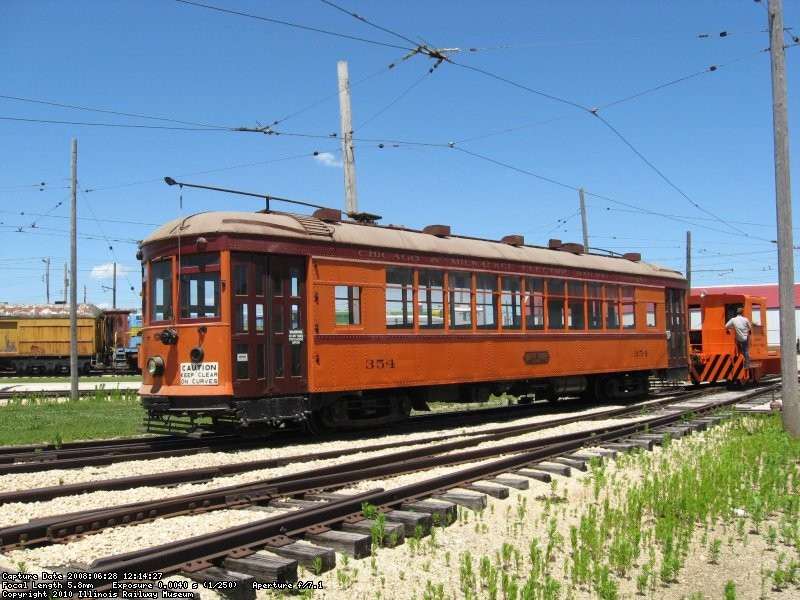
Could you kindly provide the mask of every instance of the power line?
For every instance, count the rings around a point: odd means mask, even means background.
[[[364,17],[353,12],[348,11],[328,0],[321,0],[323,3],[349,15],[366,24],[397,37],[409,43],[413,47],[419,46],[416,42],[405,36],[378,25],[368,20]]]
[[[759,30],[741,31],[722,31],[716,34],[703,33],[661,36],[651,35],[614,38],[603,38],[553,41],[545,42],[537,42],[518,44],[508,44],[480,47],[471,47],[466,50],[470,52],[489,51],[512,49],[516,49],[570,46],[638,42],[652,42],[692,39],[712,39],[765,33],[764,29]]]
[[[701,206],[691,198],[640,152],[626,137],[599,114],[599,108],[588,108],[570,100],[549,94],[543,92],[482,69],[449,60],[450,63],[485,75],[518,88],[554,101],[566,104],[582,110],[595,116],[627,146],[637,156],[671,187],[696,208],[714,217],[721,223],[728,226],[739,234],[746,235],[743,231],[731,225]]]
[[[174,0],[177,2],[197,7],[229,14],[262,21],[294,28],[359,42],[398,49],[409,50],[407,47],[391,44],[326,30],[304,25],[279,20],[234,10],[226,9],[188,0]]]
[[[132,113],[123,112],[112,110],[65,104],[42,100],[5,95],[0,95],[0,99],[8,99],[12,100],[71,109],[109,114],[123,116],[160,121],[206,128],[227,130],[229,128],[217,125],[212,125],[185,121],[168,118]]]
[[[78,121],[72,121],[49,119],[42,119],[0,116],[0,120],[34,123],[69,125],[99,127],[145,129],[183,131],[214,131],[223,132],[236,131],[236,128],[222,128],[217,126],[209,127],[189,127],[167,126],[105,123]]]
[[[509,169],[573,191],[579,191],[580,187],[568,184],[551,178],[545,177],[498,160],[455,146],[451,147],[474,157]],[[730,233],[730,232],[694,223],[689,217],[683,217],[670,215],[642,208],[605,196],[588,191],[585,191],[585,195],[594,197],[634,209],[642,213],[660,217],[696,226],[705,229],[722,233]],[[763,241],[767,238],[762,238],[745,233],[741,233],[746,237]]]

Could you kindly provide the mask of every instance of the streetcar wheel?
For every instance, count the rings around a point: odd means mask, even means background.
[[[614,387],[613,380],[607,377],[600,377],[595,381],[594,388],[594,392],[595,400],[599,402],[609,402],[613,397],[613,391]]]
[[[304,429],[311,435],[320,435],[334,431],[336,427],[329,424],[322,411],[314,411],[309,415],[307,416],[304,425]]]

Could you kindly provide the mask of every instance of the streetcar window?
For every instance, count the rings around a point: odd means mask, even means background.
[[[246,264],[236,264],[234,267],[234,294],[238,296],[246,296],[248,292],[247,282],[248,284],[247,272],[248,268]]]
[[[249,365],[248,344],[236,344],[235,349],[236,364],[235,368],[236,378],[240,380],[245,380],[249,379]]]
[[[301,317],[300,306],[296,304],[292,304],[290,307],[290,332],[299,330],[301,325]],[[355,300],[351,304],[352,308],[351,313],[355,315],[353,324],[360,324],[360,288],[355,288],[356,292]]]
[[[521,280],[516,277],[502,277],[501,282],[502,286],[501,305],[502,325],[503,329],[521,329],[522,325],[521,286]]]
[[[698,330],[702,329],[702,310],[700,305],[690,305],[688,309],[689,315],[689,324],[690,330]]]
[[[548,329],[565,329],[565,301],[564,297],[565,289],[565,281],[558,279],[549,279],[547,282],[547,317]]]
[[[448,324],[451,329],[470,329],[472,326],[472,277],[470,273],[457,272],[448,274],[449,295],[449,322]]]
[[[361,288],[357,286],[335,286],[335,320],[337,325],[356,325],[361,323]]]
[[[652,302],[645,303],[646,317],[646,327],[653,328],[657,327],[656,312],[656,303]]]
[[[439,329],[444,328],[444,272],[433,270],[419,270],[418,275],[418,300],[420,328],[431,329]]]
[[[586,328],[585,307],[586,301],[584,297],[585,292],[584,290],[585,286],[583,282],[573,281],[569,281],[567,286],[568,290],[568,298],[567,302],[568,310],[568,327],[572,330],[583,330]]]
[[[244,303],[236,305],[235,316],[235,331],[238,333],[247,333],[249,328],[248,305]]]
[[[620,329],[619,301],[619,286],[613,285],[605,285],[606,309],[606,329]]]
[[[387,267],[386,272],[386,322],[387,328],[396,329],[402,329],[413,328],[414,323],[413,276],[412,268],[396,267]]]
[[[298,377],[302,375],[302,357],[303,355],[302,346],[298,344],[292,344],[290,347],[292,364],[291,365],[291,376]]]
[[[182,319],[215,318],[220,316],[220,277],[219,254],[189,255],[180,256],[180,315]]]
[[[173,319],[172,304],[172,261],[169,259],[159,262],[151,263],[150,268],[151,273],[150,304],[150,317],[151,321],[167,321]]]
[[[544,281],[541,279],[528,278],[525,280],[526,294],[526,328],[529,330],[539,330],[544,329]]]
[[[142,280],[142,286],[141,303],[142,319],[146,311],[146,305],[148,302],[147,296],[149,288],[148,285],[148,270],[146,264],[141,264]]]
[[[603,299],[602,283],[590,282],[587,285],[587,302],[588,328],[591,330],[599,330],[603,329]]]
[[[476,277],[476,324],[479,329],[498,329],[497,309],[498,307],[497,299],[498,282],[496,275],[489,275],[481,274]]]
[[[267,272],[266,265],[262,262],[256,262],[254,266],[255,270],[255,295],[262,298],[265,294],[265,280]]]
[[[290,289],[290,293],[292,297],[298,297],[301,295],[301,291],[300,287],[301,283],[301,273],[300,269],[296,267],[289,268]]]
[[[264,305],[261,303],[256,303],[255,306],[255,325],[257,333],[264,333]]]
[[[751,319],[752,325],[757,326],[763,326],[762,315],[762,311],[761,304],[753,303],[752,306],[752,310]]]
[[[622,326],[626,329],[631,329],[635,328],[635,315],[634,288],[631,286],[622,286]]]
[[[272,295],[275,297],[280,297],[284,296],[283,283],[283,276],[282,267],[279,265],[275,265],[271,270],[270,276],[272,280]]]

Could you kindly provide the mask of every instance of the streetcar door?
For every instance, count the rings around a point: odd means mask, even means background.
[[[231,261],[232,288],[230,293],[232,305],[231,320],[232,344],[232,372],[234,393],[238,396],[254,396],[267,394],[267,347],[265,315],[268,309],[267,280],[268,256],[256,254],[232,254]]]
[[[268,374],[270,392],[277,394],[289,394],[307,391],[307,332],[305,309],[305,261],[303,257],[277,255],[271,255],[269,271],[270,303],[268,340],[269,358]]]
[[[668,368],[686,368],[688,364],[687,332],[686,319],[685,290],[672,288],[666,288],[665,296],[666,325],[668,345]]]
[[[231,292],[232,312],[232,355],[234,391],[237,396],[260,396],[303,392],[307,386],[306,337],[304,306],[305,283],[303,258],[277,255],[233,253],[231,260],[232,288]]]

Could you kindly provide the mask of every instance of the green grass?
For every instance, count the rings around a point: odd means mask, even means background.
[[[69,376],[42,376],[20,377],[0,377],[0,386],[5,385],[47,383],[61,383],[68,389],[71,381]],[[93,376],[80,376],[79,382],[102,383],[111,383],[121,381],[127,382],[134,381],[141,381],[141,375],[126,375],[108,376],[97,375]]]
[[[0,407],[0,445],[19,445],[41,443],[55,443],[82,440],[130,437],[139,434],[144,414],[135,391],[110,390],[97,392],[95,396],[72,401],[60,401],[36,397],[15,399]]]

